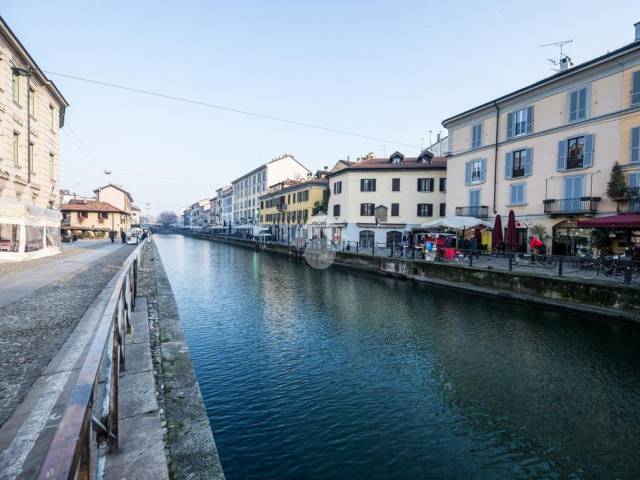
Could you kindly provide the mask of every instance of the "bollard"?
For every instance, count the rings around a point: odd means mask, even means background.
[[[561,277],[563,276],[563,270],[564,258],[562,255],[559,260],[558,274],[560,278]]]
[[[509,260],[508,267],[509,272],[512,272],[513,270],[513,260],[512,256],[509,256]]]

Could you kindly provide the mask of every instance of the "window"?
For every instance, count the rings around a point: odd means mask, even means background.
[[[446,203],[440,203],[439,208],[439,215],[442,217],[446,216]]]
[[[386,247],[391,249],[392,245],[395,246],[401,245],[403,236],[402,232],[398,231],[389,231],[386,235]]]
[[[630,163],[640,163],[640,127],[636,127],[631,129],[631,148]]]
[[[431,204],[418,204],[417,207],[417,216],[422,217],[431,217],[433,214],[433,205]]]
[[[360,184],[360,188],[361,192],[372,192],[376,191],[376,180],[374,179],[361,179]]]
[[[33,164],[34,149],[34,145],[33,143],[29,143],[28,154],[28,168],[30,172],[34,172],[33,171],[34,162]]]
[[[109,217],[109,216],[108,212],[99,212],[99,218],[102,219],[108,219]]]
[[[19,166],[19,134],[15,132],[13,134],[13,161],[15,166]]]
[[[510,205],[525,205],[526,183],[517,183],[510,185]]]
[[[55,157],[53,153],[50,153],[49,156],[49,177],[53,179],[54,177],[54,165]]]
[[[342,181],[336,181],[333,186],[333,193],[336,194],[341,194],[342,192]]]
[[[391,216],[399,216],[399,203],[392,203],[391,206]]]
[[[640,70],[633,72],[632,77],[631,105],[635,105],[640,104]]]
[[[417,191],[420,192],[433,192],[434,188],[434,179],[432,178],[418,178],[417,181]]]
[[[482,146],[482,123],[478,123],[480,124],[473,125],[472,128],[472,135],[471,148],[477,148]]]
[[[88,218],[88,212],[84,211],[80,211],[82,212],[78,212],[78,217],[82,219],[83,218]]]
[[[400,165],[402,162],[402,157],[398,156],[396,156],[392,158],[392,164],[395,165]]]
[[[479,207],[480,205],[480,189],[475,189],[473,190],[469,190],[469,206],[472,207]]]
[[[568,122],[574,122],[586,119],[588,115],[589,91],[589,87],[583,87],[568,93]]]
[[[333,204],[333,216],[336,217],[340,216],[340,206],[339,204],[335,204],[334,206]]]
[[[631,195],[637,195],[640,191],[640,173],[633,173],[628,176],[628,180],[627,182],[628,186],[628,190]]]
[[[528,148],[526,149],[522,149],[507,153],[505,163],[505,178],[509,179],[512,178],[517,178],[531,175],[532,149]]]
[[[583,196],[584,188],[584,175],[576,175],[564,177],[564,196],[562,208],[566,212],[576,212],[580,211],[581,205],[581,197]]]
[[[375,235],[373,231],[368,230],[364,230],[359,233],[359,241],[360,247],[371,247],[374,243]]]
[[[581,168],[587,168],[593,166],[594,148],[594,144],[595,136],[591,134],[572,138],[565,140],[559,142],[558,151],[558,162],[557,169],[560,171]]]
[[[399,191],[400,191],[400,178],[392,178],[392,191],[396,192]]]
[[[29,113],[33,118],[35,115],[35,92],[36,91],[29,87],[28,92]]]
[[[13,99],[16,103],[20,101],[20,80],[18,75],[14,73],[12,73],[12,95]]]
[[[363,216],[374,216],[375,212],[375,204],[373,203],[361,203],[360,206],[360,215]]]
[[[439,191],[442,192],[446,192],[446,183],[447,185],[446,179],[447,181],[446,177],[443,177],[439,179]]]
[[[534,132],[533,131],[534,111],[533,106],[530,106],[507,114],[507,138],[508,138]]]
[[[472,160],[466,163],[465,184],[481,183],[485,181],[486,175],[486,159],[475,159],[477,160]]]

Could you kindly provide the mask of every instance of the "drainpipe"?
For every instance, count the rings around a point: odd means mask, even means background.
[[[493,210],[494,216],[497,212],[496,201],[497,179],[498,151],[499,129],[499,120],[500,110],[497,102],[494,102],[494,106],[496,110],[496,120],[495,135],[494,158],[494,173],[493,196]]]

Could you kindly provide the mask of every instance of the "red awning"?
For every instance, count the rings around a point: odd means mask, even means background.
[[[640,214],[619,214],[615,215],[602,217],[577,222],[577,227],[594,228],[640,228]]]

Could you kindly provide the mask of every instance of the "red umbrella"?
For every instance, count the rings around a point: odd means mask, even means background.
[[[503,235],[501,217],[498,213],[495,218],[494,228],[492,234],[492,250],[498,250],[502,247],[503,239]]]
[[[509,214],[508,219],[505,242],[506,249],[509,251],[515,251],[517,246],[517,235],[515,215],[513,210],[510,210]]]

